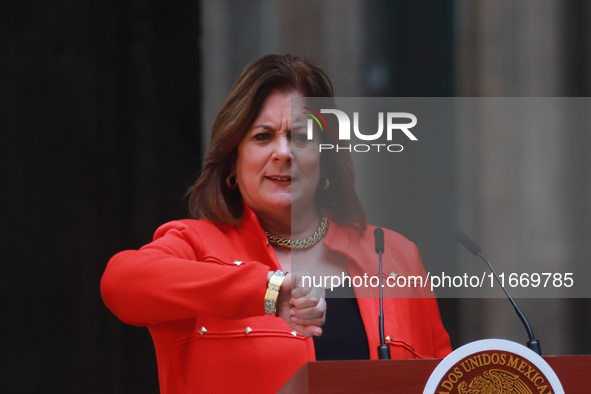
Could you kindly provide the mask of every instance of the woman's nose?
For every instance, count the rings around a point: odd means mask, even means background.
[[[286,136],[282,136],[276,140],[274,146],[273,159],[287,161],[291,160],[292,155],[291,148],[291,144],[289,140]]]

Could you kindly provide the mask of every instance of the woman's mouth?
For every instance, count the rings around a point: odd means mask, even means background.
[[[273,181],[286,182],[290,182],[292,181],[292,177],[290,176],[266,176],[266,178]]]

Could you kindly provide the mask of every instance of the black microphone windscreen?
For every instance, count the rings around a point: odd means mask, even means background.
[[[477,255],[481,250],[478,245],[463,232],[459,229],[456,233],[456,239],[474,255]]]
[[[374,230],[375,244],[375,249],[376,253],[383,253],[384,251],[384,234],[382,229],[378,227]]]

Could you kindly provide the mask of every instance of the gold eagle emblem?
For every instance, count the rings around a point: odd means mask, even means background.
[[[471,380],[470,384],[466,385],[466,382],[461,382],[458,386],[458,394],[533,394],[531,390],[522,382],[518,375],[515,375],[505,371],[496,369],[491,369],[476,377]]]

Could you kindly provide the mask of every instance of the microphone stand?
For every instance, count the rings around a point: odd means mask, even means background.
[[[385,344],[383,305],[383,291],[382,278],[383,274],[382,263],[382,254],[384,251],[384,236],[382,228],[376,228],[374,232],[375,240],[375,249],[379,256],[379,324],[380,344],[377,349],[379,358],[381,360],[390,360],[391,356],[389,346]]]
[[[502,284],[501,280],[489,261],[484,256],[479,250],[477,254],[488,266],[490,270],[494,275],[497,281],[506,295],[508,299],[512,305],[525,328],[527,332],[529,339],[527,343],[527,347],[532,350],[536,353],[541,356],[542,355],[540,342],[535,338],[532,328],[525,316],[505,287]]]
[[[527,347],[539,355],[542,356],[540,342],[536,339],[530,324],[527,319],[507,290],[489,261],[483,255],[479,246],[462,231],[456,231],[456,239],[475,256],[479,256],[488,266],[491,271],[518,315],[526,330],[529,338],[527,343]]]

